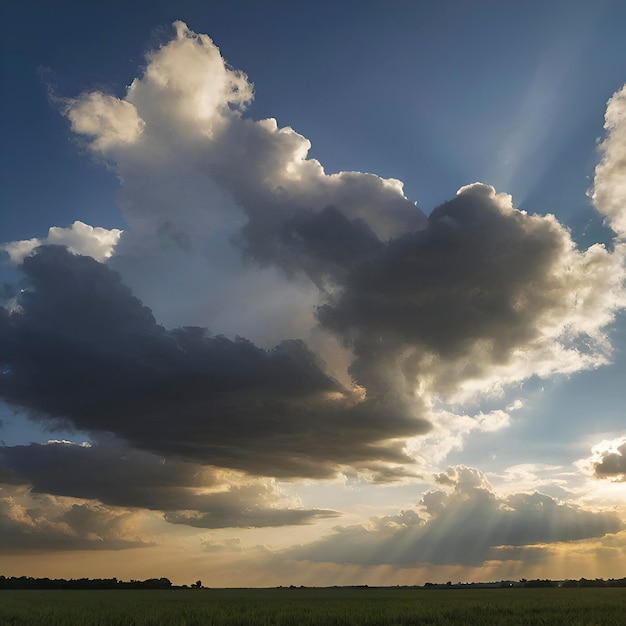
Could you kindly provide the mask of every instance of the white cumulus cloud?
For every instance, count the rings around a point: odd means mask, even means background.
[[[607,135],[600,145],[602,159],[596,168],[592,196],[593,201],[597,209],[606,216],[610,225],[622,240],[626,237],[626,85],[625,85],[610,98],[607,104],[604,127]]]
[[[57,227],[51,227],[46,238],[35,238],[10,242],[0,245],[0,249],[5,250],[13,263],[18,264],[36,248],[42,245],[62,245],[67,247],[72,253],[90,256],[96,260],[101,262],[111,257],[123,231],[115,228],[109,229],[98,227],[93,227],[80,221],[75,221],[69,228]]]
[[[104,152],[121,145],[134,143],[141,135],[145,125],[142,119],[138,116],[137,111],[131,103],[99,92],[93,92],[82,96],[75,100],[68,102],[66,114],[71,123],[72,131],[92,138],[89,146],[96,152]]]

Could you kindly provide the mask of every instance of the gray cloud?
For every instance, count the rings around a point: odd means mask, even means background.
[[[268,352],[246,340],[211,336],[202,328],[188,328],[166,331],[121,281],[119,275],[91,258],[74,255],[59,247],[48,246],[25,258],[21,268],[28,283],[14,311],[0,311],[0,355],[5,373],[0,377],[0,392],[7,403],[27,408],[34,419],[63,418],[80,430],[112,432],[136,446],[164,455],[174,454],[195,462],[233,468],[264,475],[321,477],[333,475],[341,465],[365,465],[369,462],[411,463],[398,439],[427,431],[429,423],[416,417],[403,403],[387,398],[360,401],[324,372],[323,365],[299,340],[284,341]]]
[[[494,493],[480,472],[469,467],[451,468],[437,480],[453,490],[427,492],[423,497],[417,510],[404,511],[394,516],[372,518],[368,526],[358,525],[336,528],[332,534],[318,541],[291,549],[286,553],[294,559],[365,565],[387,564],[406,567],[420,564],[477,566],[486,561],[516,554],[514,549],[541,543],[565,542],[601,536],[623,530],[624,524],[614,512],[593,512],[574,505],[562,503],[548,496],[539,493],[527,494],[521,493],[502,498]]]
[[[611,478],[620,481],[626,481],[626,441],[614,451],[605,451],[599,454],[600,459],[594,460],[592,465],[594,474],[596,478]]]
[[[303,509],[282,509],[262,508],[250,509],[239,507],[235,508],[230,500],[233,495],[229,493],[223,504],[219,502],[220,498],[212,498],[212,510],[204,513],[193,511],[174,511],[165,513],[165,520],[170,523],[209,529],[215,528],[252,527],[271,527],[307,524],[321,518],[339,516],[334,511],[315,511]],[[241,499],[241,504],[248,504],[246,492]]]
[[[324,327],[338,334],[357,356],[350,370],[356,380],[370,390],[396,385],[398,380],[405,380],[408,391],[419,389],[444,395],[456,392],[465,381],[488,379],[499,368],[504,381],[524,378],[543,369],[562,371],[577,361],[577,369],[602,362],[606,348],[599,328],[610,321],[615,310],[623,304],[621,258],[613,258],[601,245],[584,252],[577,251],[567,230],[552,216],[531,216],[513,208],[510,197],[485,185],[475,184],[462,189],[456,198],[435,209],[428,219],[428,227],[390,242],[351,270],[337,295],[318,310],[318,318]]]
[[[482,184],[469,185],[427,217],[405,196],[401,181],[358,172],[327,174],[317,160],[308,158],[310,142],[289,127],[279,128],[274,118],[256,121],[243,114],[254,93],[246,75],[228,66],[211,40],[176,21],[174,39],[148,55],[145,73],[133,81],[122,100],[94,92],[68,102],[67,113],[75,133],[88,138],[90,150],[110,161],[122,181],[121,204],[127,218],[137,232],[154,237],[165,230],[177,240],[192,240],[221,219],[247,255],[263,265],[279,266],[290,275],[306,274],[331,298],[318,311],[321,324],[338,335],[357,356],[350,372],[372,398],[391,392],[409,404],[417,392],[428,404],[435,394],[449,399],[465,385],[482,390],[517,382],[533,375],[546,376],[592,368],[608,361],[609,346],[602,330],[625,303],[623,253],[610,254],[600,245],[579,252],[566,229],[552,216],[531,216],[514,208],[510,197]],[[613,189],[614,176],[599,189]],[[617,107],[622,101],[615,96],[611,110]]]
[[[96,499],[104,504],[121,507],[135,507],[167,512],[164,518],[169,522],[209,528],[276,526],[309,523],[319,518],[337,516],[335,511],[292,508],[272,481],[251,480],[235,474],[174,459],[167,459],[117,443],[79,445],[66,442],[50,442],[46,444],[34,444],[0,448],[0,482],[30,485],[32,493],[44,493],[92,500]]]
[[[546,290],[537,289],[536,293],[529,293],[532,285],[545,280],[544,276],[566,244],[565,234],[555,221],[530,218],[515,210],[503,211],[490,188],[475,186],[435,210],[429,217],[429,228],[403,237],[386,247],[383,253],[354,272],[336,304],[323,307],[319,317],[327,326],[349,335],[352,328],[361,342],[369,337],[395,336],[400,344],[418,344],[428,350],[454,358],[467,350],[466,342],[490,341],[497,360],[503,359],[512,347],[528,342],[536,332],[533,323],[540,314]]]
[[[77,503],[71,500],[55,498],[47,495],[33,495],[26,488],[4,485],[0,485],[0,548],[4,554],[46,550],[117,550],[153,545],[142,537],[140,527],[144,517],[140,514],[122,509],[110,508],[97,503]]]
[[[611,347],[604,330],[625,303],[623,249],[610,253],[601,244],[579,251],[567,230],[552,216],[529,215],[514,208],[511,197],[479,183],[462,188],[454,199],[435,209],[428,218],[404,194],[402,182],[356,171],[327,174],[319,161],[308,157],[310,142],[289,127],[280,128],[274,119],[254,120],[244,115],[254,91],[245,74],[229,66],[211,40],[176,21],[174,39],[147,55],[145,69],[121,98],[93,91],[65,101],[64,113],[93,154],[106,160],[120,178],[120,206],[129,225],[108,260],[131,284],[140,286],[187,324],[183,300],[210,301],[209,310],[226,294],[222,321],[234,335],[242,310],[252,311],[255,342],[265,346],[270,322],[279,336],[311,337],[314,304],[322,330],[334,333],[353,358],[349,373],[362,389],[342,387],[301,341],[283,341],[269,351],[243,339],[231,340],[200,328],[164,329],[114,272],[92,261],[45,247],[21,265],[31,285],[19,298],[20,309],[0,310],[0,391],[9,403],[27,408],[33,418],[64,418],[80,429],[111,432],[138,448],[195,462],[281,477],[327,477],[348,466],[382,482],[412,474],[401,466],[414,461],[405,449],[406,439],[428,432],[436,401],[461,402],[473,394],[496,391],[534,375],[542,377],[594,368],[609,361]],[[256,297],[273,303],[262,314],[248,288],[262,275],[263,285]],[[222,250],[234,240],[255,263],[242,269],[240,255]],[[344,351],[329,349],[334,373],[343,367]],[[290,283],[289,305],[283,306],[284,273],[297,280]],[[93,241],[84,249],[112,250]],[[72,243],[76,236],[66,232],[61,241]],[[201,323],[211,316],[199,305]]]
[[[382,248],[381,242],[361,218],[349,220],[343,213],[333,206],[329,206],[319,212],[303,211],[273,226],[264,221],[250,221],[243,227],[239,240],[242,244],[246,254],[262,263],[273,263],[279,265],[290,274],[302,270],[317,284],[322,287],[329,280],[336,283],[341,283],[351,269]]]

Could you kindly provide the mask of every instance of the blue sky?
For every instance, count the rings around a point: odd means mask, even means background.
[[[41,208],[54,196],[55,211],[67,211],[66,222],[93,214],[107,227],[121,224],[110,205],[116,180],[83,158],[67,138],[67,124],[46,99],[47,85],[66,97],[97,86],[119,94],[136,74],[146,48],[164,39],[173,20],[210,25],[210,34],[233,66],[244,69],[258,87],[251,113],[257,118],[274,117],[312,140],[312,152],[330,172],[351,169],[399,178],[427,212],[468,181],[490,179],[499,168],[509,140],[532,143],[521,165],[531,170],[532,187],[515,171],[508,182],[539,210],[566,211],[586,206],[584,194],[595,163],[592,146],[600,133],[605,100],[623,83],[621,27],[625,9],[620,2],[556,2],[518,5],[490,2],[393,3],[389,9],[379,3],[292,3],[164,2],[123,4],[25,2],[3,7],[3,78],[18,97],[2,99],[3,134],[10,146],[3,151],[3,200],[20,209],[2,216],[2,230],[23,238],[33,233],[15,216],[27,213],[39,233],[50,227]],[[25,191],[19,173],[37,167],[39,184]],[[79,170],[81,185],[69,176]],[[558,186],[541,179],[559,180]]]
[[[81,3],[7,2],[2,8],[1,203],[2,280],[9,285],[0,322],[2,386],[0,473],[3,520],[15,520],[13,508],[40,511],[49,524],[29,539],[23,527],[0,519],[10,538],[9,574],[143,576],[158,575],[220,581],[219,566],[229,564],[233,573],[223,584],[411,583],[436,578],[619,576],[626,542],[623,383],[626,367],[624,260],[624,155],[625,5],[609,2],[345,2]],[[449,539],[460,526],[493,528],[471,554]],[[481,497],[489,500],[482,519],[472,507]],[[330,558],[338,542],[347,545],[340,559]],[[129,470],[137,477],[132,486],[119,481]],[[100,551],[88,539],[100,536]]]

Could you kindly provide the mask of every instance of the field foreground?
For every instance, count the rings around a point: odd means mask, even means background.
[[[626,589],[507,589],[433,590],[398,588],[365,588],[293,589],[274,589],[122,590],[0,591],[0,625],[91,626],[205,625],[304,626],[321,625],[328,626],[362,624],[389,626],[394,625],[538,625],[624,625],[626,613]]]

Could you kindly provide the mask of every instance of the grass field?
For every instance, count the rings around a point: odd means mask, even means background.
[[[0,590],[0,625],[90,626],[207,625],[287,625],[291,626],[368,624],[373,625],[516,625],[608,625],[623,626],[626,622],[626,589],[480,589],[468,590],[378,589],[340,588],[336,589],[156,590],[48,591]]]

